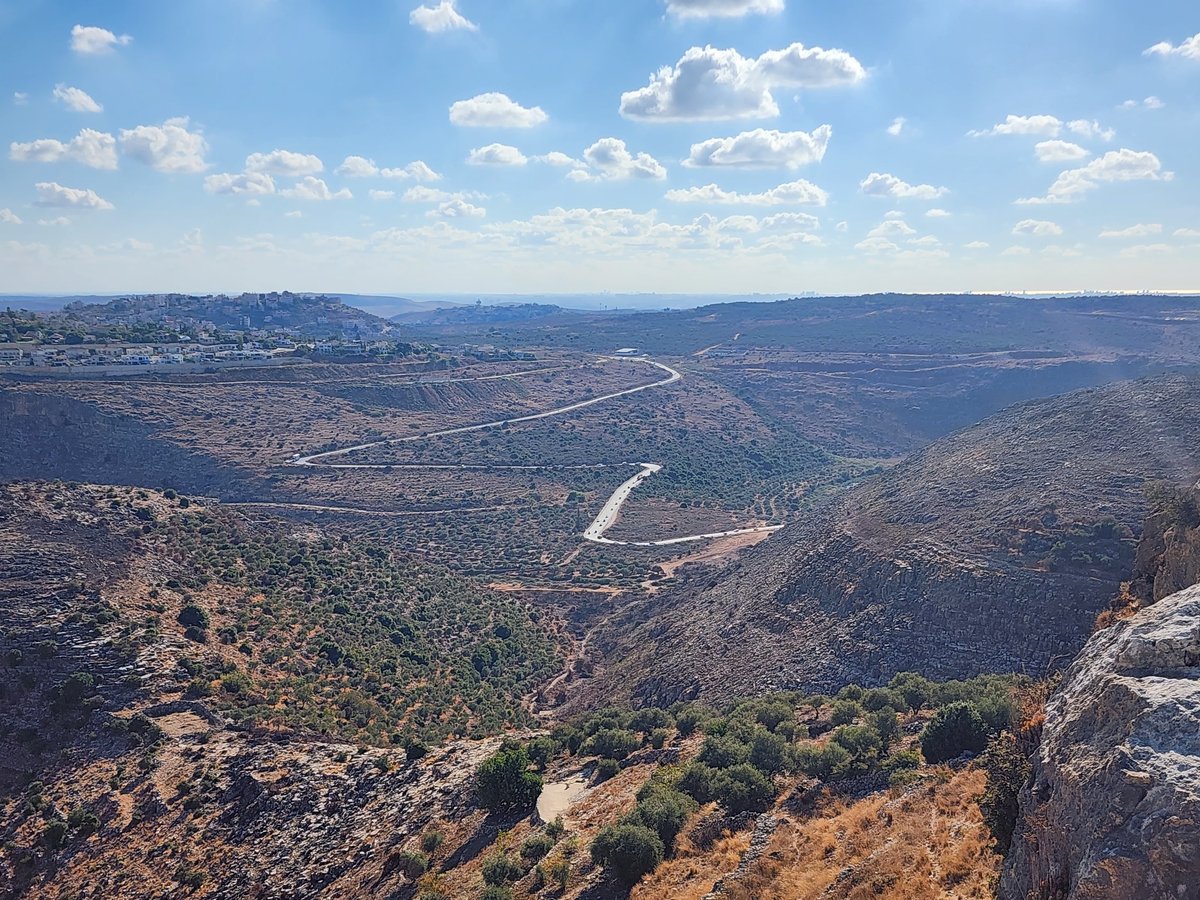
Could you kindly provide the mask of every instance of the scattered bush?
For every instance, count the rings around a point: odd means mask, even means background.
[[[177,617],[178,622],[185,626],[193,626],[202,629],[208,629],[210,625],[210,618],[207,612],[200,607],[193,604],[187,604],[181,610]]]
[[[689,706],[677,712],[675,719],[676,727],[681,736],[687,737],[694,733],[708,717],[701,707]]]
[[[442,833],[437,831],[428,831],[421,837],[421,848],[424,853],[431,855],[437,852],[444,842],[444,837]]]
[[[795,749],[796,765],[799,770],[810,776],[824,781],[835,780],[847,774],[851,766],[852,754],[838,743],[831,741],[822,747],[811,743],[801,745]]]
[[[548,854],[554,845],[554,841],[545,833],[535,833],[524,840],[520,848],[520,854],[522,858],[532,863],[540,860]]]
[[[723,735],[711,735],[705,739],[697,759],[701,762],[713,768],[724,769],[747,761],[750,754],[750,746],[732,737]]]
[[[596,768],[597,783],[609,780],[620,772],[620,765],[615,759],[603,758],[598,761]]]
[[[652,778],[637,794],[638,803],[634,810],[625,820],[628,824],[642,825],[651,829],[658,835],[668,853],[673,849],[675,839],[688,818],[697,808],[697,802],[680,791],[670,787],[659,779]]]
[[[633,885],[657,867],[664,857],[665,848],[659,836],[651,829],[643,825],[620,824],[602,829],[591,845],[591,854],[593,861],[609,870],[624,884]]]
[[[1011,732],[1005,732],[990,743],[978,762],[987,774],[987,785],[980,803],[984,821],[993,835],[997,851],[1003,855],[1007,854],[1010,846],[1018,815],[1018,796],[1030,774],[1030,765]]]
[[[483,762],[477,770],[475,778],[477,794],[482,805],[492,811],[527,811],[533,807],[542,789],[542,778],[529,770],[530,760],[524,747],[507,745],[503,747]]]
[[[59,820],[55,820],[48,823],[43,830],[42,834],[42,838],[48,847],[55,849],[59,848],[65,843],[68,830],[68,826],[66,822]]]
[[[482,871],[483,878],[486,884],[500,886],[520,879],[524,873],[523,868],[505,852],[496,852],[489,855],[483,862]]]
[[[775,794],[774,786],[770,778],[749,764],[740,764],[717,773],[713,783],[713,798],[723,805],[730,813],[764,809],[774,800]]]
[[[620,760],[625,758],[640,746],[641,742],[632,732],[622,729],[614,729],[610,728],[599,731],[587,740],[582,748],[585,753],[599,756],[612,760]]]
[[[421,852],[407,850],[398,852],[395,856],[396,868],[404,874],[410,881],[415,881],[423,875],[428,870],[430,862],[429,857]]]
[[[753,737],[750,745],[749,762],[756,768],[769,775],[780,774],[788,768],[791,760],[787,743],[781,736],[768,732],[760,732]]]
[[[987,746],[989,732],[986,724],[973,705],[965,701],[957,701],[940,708],[922,734],[920,740],[923,755],[929,763],[938,763],[955,758],[965,752],[980,752]]]
[[[862,708],[855,700],[841,699],[834,703],[831,715],[831,723],[835,726],[851,724],[862,715]]]

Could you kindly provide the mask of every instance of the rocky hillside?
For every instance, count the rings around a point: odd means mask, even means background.
[[[1036,675],[1070,660],[1087,639],[1095,619],[1133,569],[1137,538],[1148,508],[1144,487],[1152,479],[1178,480],[1200,469],[1200,378],[1165,376],[1021,404],[936,443],[872,482],[851,492],[836,506],[782,531],[722,575],[697,572],[674,589],[616,616],[588,642],[598,658],[614,660],[596,679],[575,685],[582,700],[615,693],[652,701],[796,688],[827,688],[853,680],[877,684],[898,671],[913,670],[941,678],[989,671],[1025,671]]]
[[[1004,870],[1001,896],[1013,900],[1061,898],[1200,898],[1200,587],[1192,587],[1159,601],[1130,619],[1098,632],[1084,648],[1047,707],[1041,747],[1035,757],[1033,776],[1020,798],[1021,817]]]

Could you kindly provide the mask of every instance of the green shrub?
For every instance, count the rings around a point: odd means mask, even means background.
[[[616,760],[608,758],[601,758],[596,765],[596,775],[598,783],[609,780],[620,772],[620,764]]]
[[[430,862],[429,858],[425,853],[407,850],[398,852],[395,856],[396,868],[400,871],[410,880],[415,881],[423,875],[428,870]]]
[[[48,847],[55,849],[59,848],[65,843],[68,830],[68,826],[66,822],[59,820],[55,820],[48,823],[43,830],[42,834],[42,838]]]
[[[635,712],[631,718],[629,724],[630,730],[647,734],[657,729],[670,729],[674,723],[670,715],[664,710],[652,707],[648,707]]]
[[[713,799],[714,787],[717,771],[709,766],[699,762],[691,762],[684,769],[678,783],[678,789],[690,796],[700,803],[706,803]]]
[[[622,729],[615,729],[609,728],[597,732],[585,742],[583,749],[585,753],[599,756],[613,760],[620,760],[625,758],[640,746],[640,741],[632,732]]]
[[[539,736],[530,741],[527,745],[527,752],[532,762],[539,771],[544,771],[548,762],[556,755],[558,748],[557,744],[550,736]]]
[[[887,749],[898,737],[900,733],[899,721],[896,713],[892,707],[887,706],[867,715],[867,723],[878,734],[883,750]]]
[[[670,731],[664,727],[652,730],[648,736],[648,742],[653,749],[662,749],[670,736]]]
[[[643,825],[653,830],[659,837],[668,853],[672,850],[676,837],[688,818],[697,808],[696,800],[680,791],[672,788],[657,779],[652,779],[637,793],[638,803],[634,810],[625,820],[631,824]]]
[[[565,834],[565,827],[561,815],[555,817],[555,819],[545,824],[544,829],[545,833],[554,841],[558,840]]]
[[[1018,796],[1029,776],[1031,767],[1011,733],[1005,732],[990,743],[978,762],[987,774],[987,783],[980,805],[984,821],[993,835],[997,850],[1002,856],[1008,853],[1018,814]]]
[[[520,849],[520,854],[522,858],[530,862],[536,862],[546,856],[554,846],[554,840],[545,833],[536,833],[526,838],[522,843]]]
[[[511,888],[501,885],[486,885],[480,895],[480,900],[512,900],[513,894]]]
[[[720,803],[731,813],[764,809],[774,800],[775,794],[774,786],[770,778],[749,764],[740,764],[718,772],[713,783],[713,798]]]
[[[520,879],[524,873],[523,868],[505,852],[494,852],[485,859],[482,868],[482,873],[485,883],[491,885],[503,885]]]
[[[768,732],[760,732],[752,738],[750,745],[749,763],[762,772],[772,775],[781,773],[789,767],[790,760],[789,747],[788,743],[779,735]]]
[[[831,716],[831,723],[835,726],[851,724],[862,715],[862,708],[856,701],[849,699],[840,699],[834,703]]]
[[[645,826],[625,823],[607,827],[601,830],[591,845],[591,857],[596,864],[602,865],[624,884],[633,885],[659,865],[664,857],[665,848],[659,836],[651,829]]]
[[[438,831],[428,831],[421,837],[421,847],[423,852],[431,855],[437,852],[444,842],[444,837],[442,833]]]
[[[700,707],[690,706],[677,712],[675,718],[676,727],[681,736],[687,737],[694,733],[708,717],[707,712]]]
[[[836,699],[841,700],[860,701],[865,692],[863,688],[858,684],[852,683],[843,687],[836,695]]]
[[[908,769],[915,769],[920,767],[922,761],[920,754],[913,750],[902,750],[894,753],[884,761],[882,767],[885,771],[892,772]]]
[[[100,821],[97,815],[84,807],[74,807],[67,818],[68,828],[82,836],[90,835],[99,829]]]
[[[806,774],[824,781],[835,780],[842,777],[848,773],[852,764],[852,755],[846,748],[835,742],[831,741],[823,746],[812,743],[802,744],[795,749],[796,767]]]
[[[837,728],[831,736],[831,742],[841,746],[851,754],[851,766],[854,771],[862,773],[870,770],[878,760],[882,745],[879,735],[871,726],[844,725]]]
[[[895,691],[882,688],[874,688],[868,690],[864,693],[860,702],[864,709],[871,713],[885,709],[891,709],[897,711],[904,709],[907,705],[904,699]]]
[[[922,752],[929,763],[936,763],[955,758],[965,752],[980,752],[987,746],[989,732],[987,726],[973,705],[965,701],[957,701],[940,708],[922,733],[920,740]]]
[[[713,768],[721,769],[747,762],[750,754],[750,746],[732,737],[724,735],[710,735],[705,740],[697,757],[699,761]]]
[[[931,682],[923,676],[910,672],[896,674],[889,683],[889,688],[898,694],[912,711],[917,711],[924,707],[929,701],[932,690]]]
[[[204,629],[210,628],[210,618],[207,612],[200,607],[193,604],[187,604],[181,610],[177,617],[178,622],[185,626],[192,626]]]
[[[480,765],[475,774],[475,786],[481,805],[492,811],[527,811],[533,807],[542,789],[542,778],[529,770],[529,757],[524,747],[514,746],[504,746]]]

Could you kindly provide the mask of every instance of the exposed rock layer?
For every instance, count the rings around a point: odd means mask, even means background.
[[[1097,633],[1086,645],[1048,705],[1042,743],[1034,762],[1033,778],[1021,795],[1021,816],[1003,875],[1001,897],[1011,900],[1162,898],[1200,898],[1200,585],[1170,596],[1130,619]]]

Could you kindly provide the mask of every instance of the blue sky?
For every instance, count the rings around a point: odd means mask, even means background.
[[[1200,289],[1200,7],[1184,0],[843,0],[456,0],[336,3],[313,0],[188,0],[97,3],[0,0],[0,137],[8,149],[0,173],[0,292],[323,290],[367,293],[671,291],[722,292]]]

